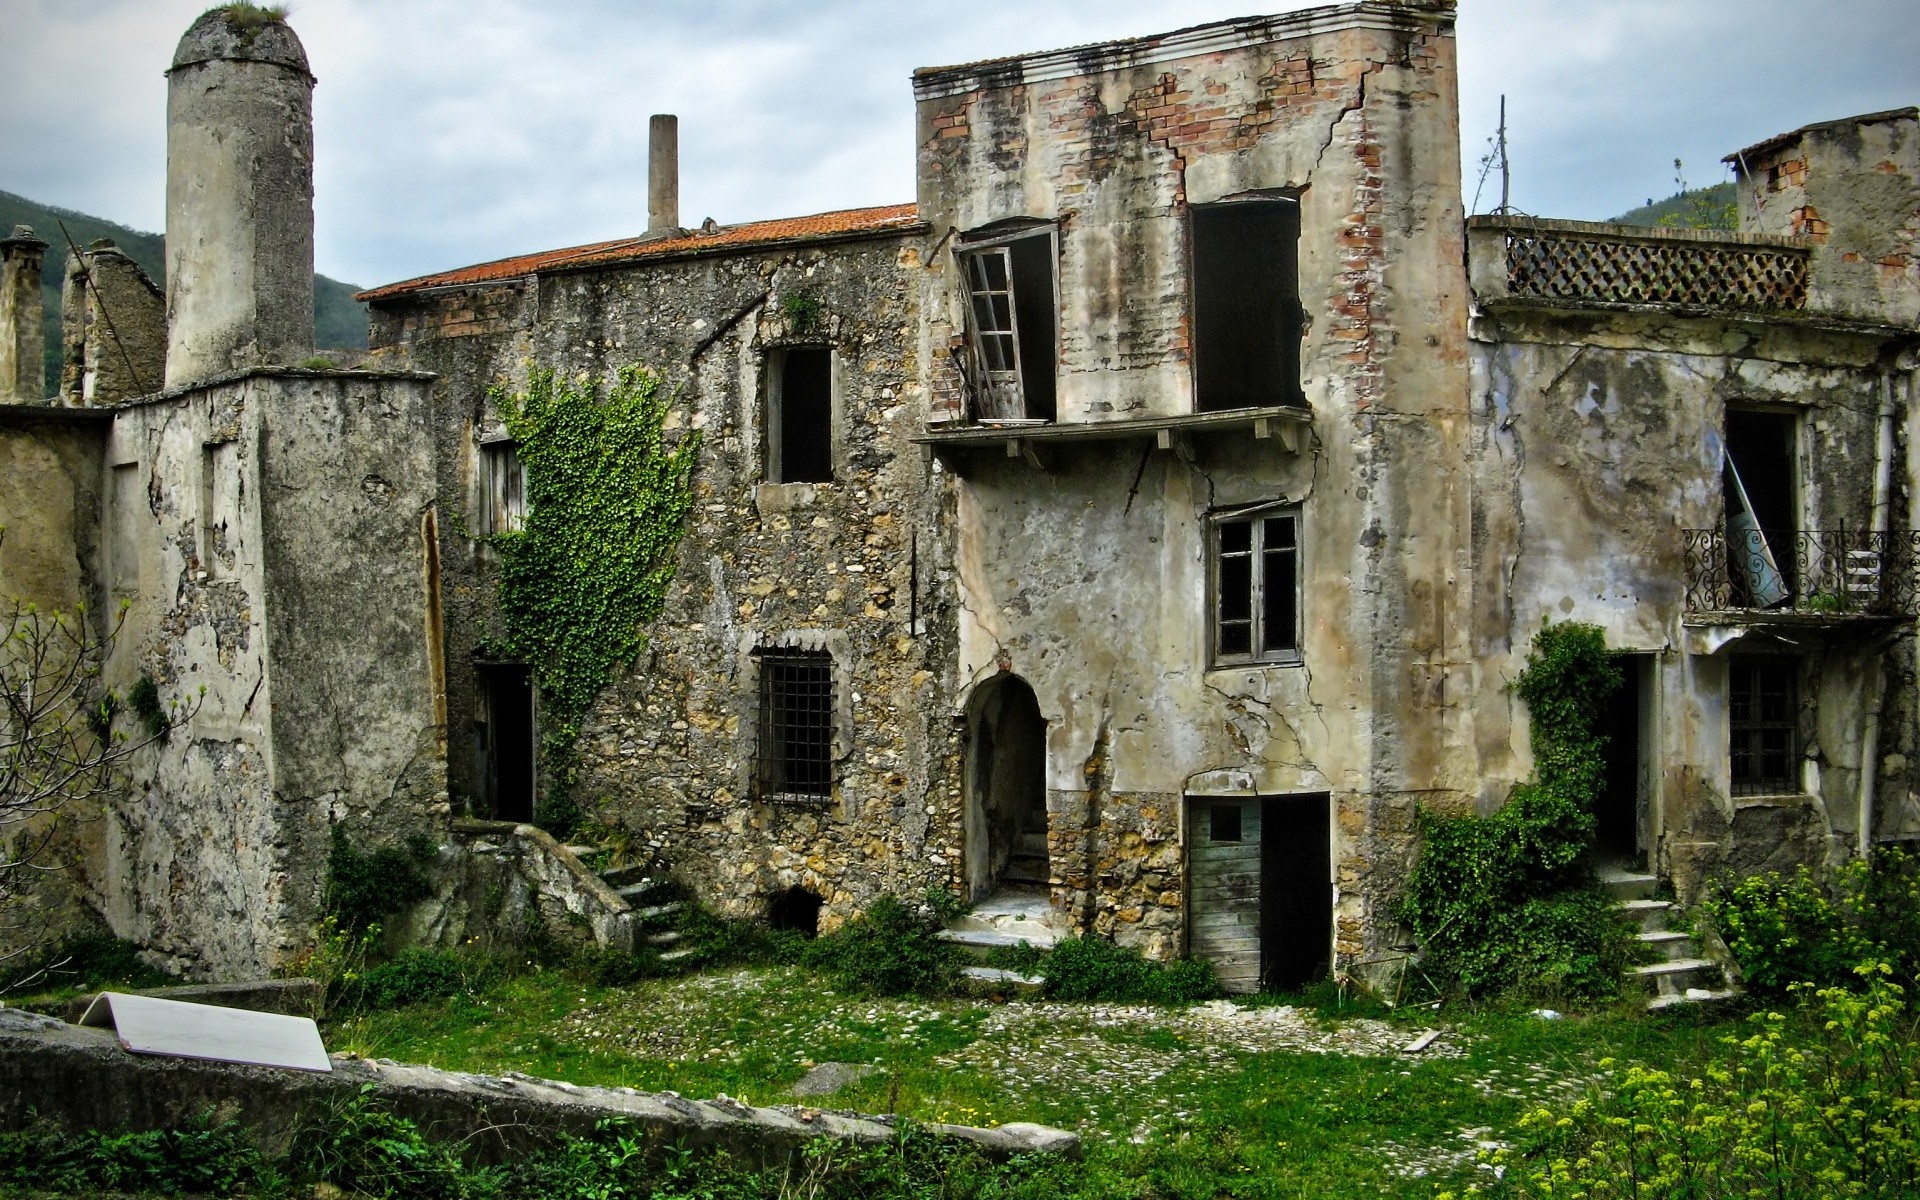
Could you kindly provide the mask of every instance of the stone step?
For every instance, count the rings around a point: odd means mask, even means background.
[[[1646,1007],[1648,1011],[1657,1011],[1680,1006],[1715,1003],[1735,999],[1741,994],[1737,989],[1727,988],[1712,989],[1694,987],[1675,993],[1656,996],[1649,1000]]]
[[[1686,958],[1635,966],[1629,973],[1653,987],[1659,996],[1682,994],[1690,989],[1713,990],[1725,987],[1724,974],[1716,963],[1701,958]]]
[[[1653,899],[1637,899],[1623,902],[1618,906],[1624,914],[1637,923],[1643,933],[1654,933],[1666,930],[1674,908],[1672,902]]]
[[[1050,881],[1050,872],[1049,865],[1045,857],[1022,854],[1016,854],[1010,860],[1002,878],[1005,883],[1047,885]]]
[[[1032,934],[1017,934],[985,929],[945,929],[935,936],[976,957],[984,959],[990,951],[999,948],[1014,948],[1024,943],[1038,949],[1050,949],[1058,937],[1051,930],[1037,931]]]
[[[675,901],[657,905],[639,908],[635,910],[634,915],[637,920],[643,923],[649,923],[680,912],[684,910],[686,906],[683,902]]]
[[[1655,875],[1614,868],[1599,871],[1599,881],[1617,901],[1630,901],[1652,898],[1658,883]]]
[[[587,845],[564,845],[562,848],[577,858],[584,860],[601,852],[603,847]]]
[[[1661,930],[1645,932],[1637,935],[1637,940],[1652,949],[1659,960],[1676,961],[1697,958],[1699,953],[1691,934],[1676,931]]]
[[[654,946],[670,946],[682,940],[682,933],[677,930],[666,930],[658,932],[647,934],[643,940],[648,944]]]
[[[649,881],[649,866],[645,864],[630,864],[601,871],[601,878],[616,890],[630,885]]]
[[[1038,832],[1025,832],[1021,833],[1015,846],[1015,854],[1020,855],[1030,855],[1045,858],[1048,853],[1047,834],[1043,831]]]
[[[683,960],[693,956],[696,952],[694,948],[689,947],[667,951],[659,955],[659,961],[663,963],[669,963]]]
[[[1037,991],[1044,987],[1046,981],[1044,975],[1030,975],[1004,969],[985,966],[969,966],[962,969],[961,974],[965,980],[979,988],[986,990],[1027,993]]]

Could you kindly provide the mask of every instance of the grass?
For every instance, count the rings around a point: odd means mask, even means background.
[[[476,995],[346,1018],[328,1031],[332,1048],[460,1070],[530,1075],[707,1097],[723,1093],[756,1104],[792,1103],[791,1085],[818,1061],[873,1063],[882,1069],[822,1103],[834,1107],[980,1125],[1029,1120],[1079,1130],[1088,1143],[1081,1195],[1156,1197],[1423,1197],[1472,1177],[1481,1145],[1509,1138],[1529,1105],[1569,1100],[1589,1085],[1603,1056],[1682,1069],[1700,1060],[1734,1021],[1695,1014],[1652,1017],[1621,1008],[1553,1021],[1502,1008],[1388,1013],[1374,1006],[1335,1003],[1325,994],[1225,1008],[856,998],[837,993],[800,968],[723,969],[618,988],[588,987],[570,973],[549,970],[503,979]],[[1439,1026],[1448,1033],[1421,1057],[1397,1052],[1416,1030]]]

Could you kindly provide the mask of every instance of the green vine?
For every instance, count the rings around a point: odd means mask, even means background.
[[[500,596],[508,650],[531,667],[542,703],[543,743],[551,773],[564,791],[572,782],[571,751],[589,706],[619,670],[631,665],[645,645],[642,626],[659,616],[675,569],[675,554],[693,499],[690,480],[701,438],[694,430],[670,448],[663,433],[670,400],[658,375],[635,365],[618,370],[611,386],[563,379],[550,370],[535,371],[524,395],[493,393],[525,472],[526,515],[522,528],[493,538],[501,556]]]
[[[1428,973],[1469,994],[1508,992],[1540,996],[1601,997],[1614,992],[1633,947],[1609,897],[1594,884],[1587,856],[1595,830],[1595,805],[1602,791],[1606,736],[1598,730],[1601,708],[1622,680],[1599,627],[1576,622],[1545,625],[1536,636],[1516,689],[1529,706],[1536,779],[1516,785],[1506,805],[1486,817],[1421,813],[1422,854],[1410,876],[1401,914],[1423,949]]]

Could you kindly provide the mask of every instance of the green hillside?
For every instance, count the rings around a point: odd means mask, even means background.
[[[1737,224],[1737,199],[1734,182],[1726,181],[1706,187],[1679,191],[1666,199],[1654,201],[1611,219],[1613,223],[1640,226],[1733,229]]]
[[[47,388],[49,396],[58,388],[60,333],[60,293],[67,236],[81,248],[100,238],[110,239],[156,281],[164,286],[164,236],[143,232],[80,213],[42,205],[17,195],[0,190],[0,236],[19,224],[29,224],[38,236],[49,243],[43,280],[48,353]],[[314,293],[316,347],[323,349],[364,349],[367,345],[368,324],[365,306],[351,299],[358,287],[316,274]]]

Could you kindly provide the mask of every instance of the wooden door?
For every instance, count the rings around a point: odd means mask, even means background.
[[[1230,993],[1257,992],[1261,983],[1262,803],[1256,799],[1195,799],[1188,802],[1188,854],[1189,955],[1212,965],[1224,990]]]

